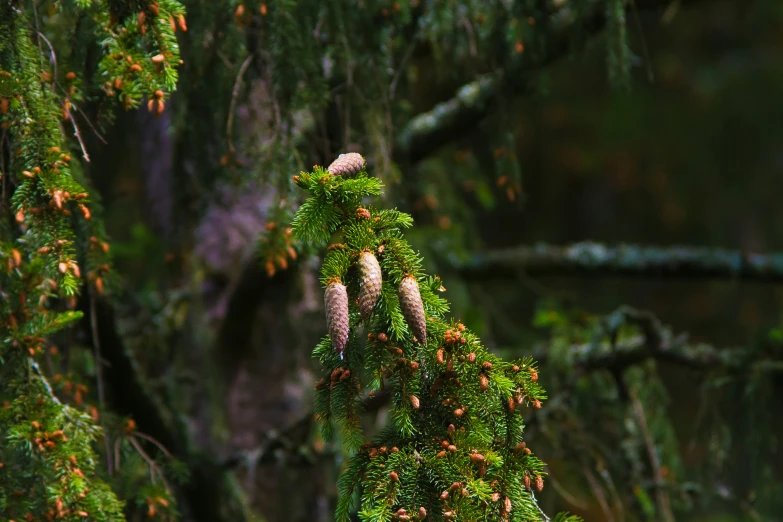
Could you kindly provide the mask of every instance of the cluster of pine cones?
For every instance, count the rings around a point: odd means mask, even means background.
[[[333,347],[337,353],[342,353],[348,340],[350,328],[349,319],[349,303],[347,289],[339,279],[332,279],[327,286],[325,294],[325,304],[327,324]],[[360,286],[358,302],[362,320],[367,322],[380,296],[382,288],[382,271],[378,260],[370,250],[365,250],[360,253],[358,264],[360,276]],[[426,318],[418,284],[414,275],[406,275],[397,287],[401,310],[417,341],[426,344]],[[365,162],[361,155],[354,153],[342,154],[326,170],[335,175],[348,176],[356,174],[364,168]]]

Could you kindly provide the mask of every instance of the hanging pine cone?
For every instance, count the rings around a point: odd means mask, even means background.
[[[332,279],[328,285],[325,294],[325,304],[327,324],[333,347],[337,353],[342,354],[344,348],[347,342],[349,333],[349,311],[347,289],[338,279]]]
[[[399,286],[398,293],[399,300],[402,313],[416,338],[421,344],[426,344],[426,318],[418,284],[413,275],[409,275],[403,278]]]
[[[357,174],[365,167],[366,163],[364,158],[359,153],[347,153],[341,155],[328,166],[327,171],[332,174],[347,177]]]
[[[358,298],[360,311],[362,319],[366,321],[369,317],[380,296],[382,285],[382,274],[380,266],[375,256],[369,250],[365,250],[360,254],[359,265],[361,284]]]

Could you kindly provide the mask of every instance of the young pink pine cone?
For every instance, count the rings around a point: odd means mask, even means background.
[[[365,159],[359,153],[347,153],[341,155],[328,166],[327,171],[334,175],[338,175],[348,177],[357,174],[365,167],[366,163]]]
[[[362,318],[365,322],[369,317],[380,296],[382,287],[382,272],[379,264],[375,256],[369,250],[365,250],[360,254],[359,265],[360,276],[359,307]]]
[[[398,293],[399,300],[402,313],[416,338],[421,344],[426,344],[426,318],[418,284],[413,275],[409,275],[403,278],[399,286]]]
[[[325,292],[325,304],[327,324],[333,347],[338,354],[342,354],[348,339],[349,333],[349,310],[347,288],[337,279],[330,281]]]

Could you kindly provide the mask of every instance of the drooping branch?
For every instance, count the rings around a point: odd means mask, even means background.
[[[730,372],[743,372],[751,369],[755,372],[774,371],[783,371],[783,360],[776,358],[759,358],[743,347],[719,348],[703,343],[691,344],[687,333],[676,335],[651,312],[622,306],[604,318],[599,329],[591,342],[572,346],[569,354],[570,362],[578,371],[587,372],[606,369],[618,374],[627,368],[650,359],[669,362],[697,370],[724,369]],[[622,325],[629,325],[638,329],[638,334],[619,338],[619,330]]]
[[[505,70],[501,70],[478,79],[461,87],[454,98],[437,105],[432,109],[413,118],[399,134],[395,148],[395,155],[399,160],[415,163],[442,146],[470,132],[488,113],[504,91],[513,90],[516,96],[531,89],[530,81],[532,73],[562,57],[568,51],[570,39],[577,21],[575,15],[570,8],[566,7],[558,10],[552,9],[550,24],[553,32],[548,38],[546,50],[534,58],[522,55]],[[598,32],[605,22],[603,9],[597,5],[593,14],[586,20],[580,22],[588,33]]]
[[[606,24],[606,15],[603,2],[592,2],[592,13],[585,18],[577,19],[574,10],[566,3],[552,1],[550,5],[552,34],[548,35],[546,50],[531,58],[525,52],[504,71],[499,71],[466,84],[457,91],[456,96],[413,118],[397,136],[394,155],[397,161],[416,163],[439,148],[469,134],[489,113],[502,93],[511,91],[516,96],[534,90],[531,82],[537,72],[561,58],[568,52],[576,27],[588,37],[601,31]],[[629,3],[628,9],[649,10],[665,8],[670,2],[666,0],[639,0],[634,7]],[[700,0],[689,0],[688,5]]]
[[[566,246],[557,246],[542,244],[490,251],[474,254],[464,261],[453,259],[451,264],[466,276],[475,278],[500,277],[522,271],[529,275],[580,275],[696,278],[707,279],[730,279],[771,282],[783,282],[783,253],[761,254],[746,253],[738,250],[688,246],[657,247],[629,244],[611,246],[590,242],[581,242]]]

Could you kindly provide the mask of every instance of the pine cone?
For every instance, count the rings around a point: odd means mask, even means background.
[[[361,284],[358,298],[362,319],[366,321],[369,317],[380,296],[382,285],[382,274],[380,266],[375,256],[369,250],[365,250],[360,254],[359,265]]]
[[[365,159],[359,153],[347,153],[341,155],[328,166],[327,171],[334,175],[338,175],[346,177],[358,174],[366,165]]]
[[[412,331],[420,343],[426,344],[426,318],[418,284],[414,276],[408,275],[402,279],[398,291],[398,295],[400,303],[401,311]]]
[[[325,304],[327,324],[333,347],[337,353],[342,354],[348,339],[349,331],[349,311],[347,289],[337,280],[333,280],[328,285],[325,294]]]

